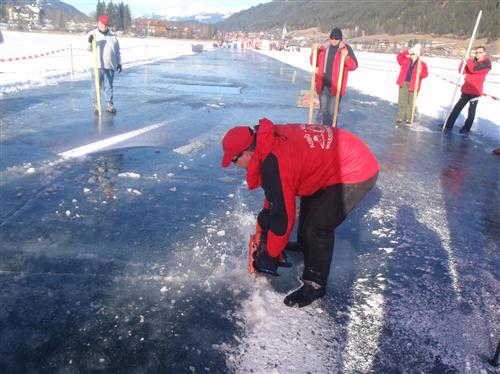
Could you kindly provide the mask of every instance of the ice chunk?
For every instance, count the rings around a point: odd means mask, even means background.
[[[123,172],[125,173],[120,173],[119,172],[118,177],[125,178],[139,179],[141,176],[140,174],[132,172]]]

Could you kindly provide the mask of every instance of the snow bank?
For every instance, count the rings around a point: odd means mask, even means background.
[[[359,66],[357,70],[349,74],[348,87],[355,89],[368,95],[375,96],[396,104],[398,97],[398,88],[396,81],[399,71],[399,67],[397,63],[395,54],[385,54],[362,52],[355,52]],[[432,57],[423,57],[429,68],[429,76],[423,80],[421,91],[418,98],[417,105],[419,112],[436,119],[436,123],[443,122],[452,101],[458,76],[458,67],[461,60]],[[484,93],[490,95],[481,98],[476,113],[476,117],[472,130],[499,141],[499,128],[498,113],[500,113],[500,63],[494,61],[492,69],[487,76],[484,86]],[[288,64],[307,71],[311,71],[309,60],[310,49],[302,48],[300,52],[270,51],[258,51],[261,53]],[[460,96],[460,90],[457,90],[453,106]],[[456,126],[461,126],[461,120],[457,119]],[[466,108],[462,113],[466,114]],[[459,82],[460,87],[463,80]]]
[[[0,45],[0,73],[2,89],[2,94],[15,92],[36,87],[56,84],[60,81],[71,79],[79,80],[88,79],[93,65],[93,60],[86,34],[63,34],[31,33],[4,31],[4,43]],[[153,39],[118,37],[121,49],[122,64],[124,69],[139,65],[151,63],[158,60],[175,58],[180,56],[193,54],[191,46],[194,41],[184,40]],[[208,43],[203,49],[207,50],[211,48]]]

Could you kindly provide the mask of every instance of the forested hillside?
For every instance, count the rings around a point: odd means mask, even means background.
[[[488,0],[455,1],[451,0],[431,1],[403,0],[357,1],[333,0],[329,1],[307,0],[287,1],[275,0],[269,3],[259,5],[233,15],[217,25],[220,30],[227,31],[267,31],[277,27],[282,28],[285,23],[288,31],[317,27],[325,33],[333,27],[339,27],[349,32],[351,37],[384,33],[393,35],[403,33],[424,33],[440,35],[452,34],[457,37],[466,38],[470,35],[479,11],[483,9],[483,13],[478,36],[492,41],[499,38],[500,1]]]

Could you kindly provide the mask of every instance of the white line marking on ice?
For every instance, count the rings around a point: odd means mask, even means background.
[[[58,154],[64,158],[73,158],[78,157],[101,150],[105,148],[143,134],[150,131],[154,130],[165,125],[166,121],[161,123],[155,124],[139,129],[135,130],[122,134],[106,139],[89,144],[69,150]]]

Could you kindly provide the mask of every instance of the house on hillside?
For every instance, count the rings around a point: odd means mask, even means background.
[[[22,6],[11,6],[7,8],[8,22],[9,28],[20,28],[25,29],[40,28],[42,21],[41,17],[42,11],[41,7],[34,5],[24,5]]]

